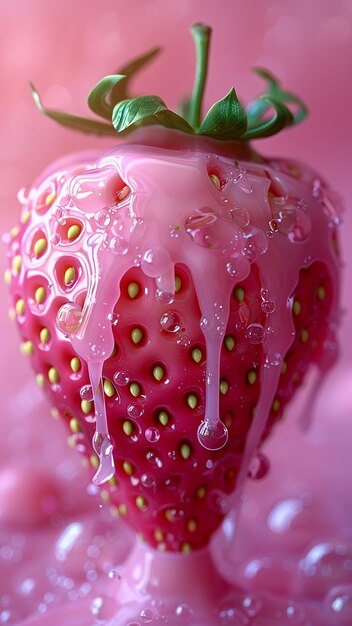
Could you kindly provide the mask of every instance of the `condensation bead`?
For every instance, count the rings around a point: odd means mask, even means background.
[[[181,328],[181,323],[180,318],[176,311],[170,310],[162,314],[160,320],[160,324],[162,329],[170,333],[178,333]]]
[[[265,330],[263,326],[259,324],[253,323],[255,324],[251,324],[247,327],[245,335],[247,339],[250,343],[255,345],[259,344],[263,342],[265,337]]]

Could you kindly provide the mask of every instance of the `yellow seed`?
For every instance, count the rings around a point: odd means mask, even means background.
[[[67,238],[70,240],[76,239],[79,235],[81,231],[81,227],[77,224],[72,224],[68,229],[67,234]]]
[[[274,412],[277,412],[279,410],[280,406],[280,400],[277,398],[275,398],[273,402],[272,408]]]
[[[20,219],[20,220],[22,224],[26,224],[28,221],[30,217],[30,211],[26,210],[25,210]]]
[[[207,491],[205,487],[201,487],[197,490],[196,494],[198,498],[203,499],[205,496]]]
[[[117,201],[120,202],[130,193],[130,187],[126,185],[117,193]]]
[[[54,419],[58,419],[60,415],[59,416],[59,412],[57,408],[53,407],[51,410],[51,414]]]
[[[192,358],[196,363],[200,363],[203,357],[202,352],[199,348],[194,348],[191,353]]]
[[[187,402],[188,406],[192,409],[194,409],[197,407],[198,401],[198,400],[195,394],[189,394],[187,397]]]
[[[94,469],[98,469],[100,464],[99,459],[96,455],[91,455],[90,457],[90,461],[91,465]]]
[[[18,300],[17,301],[15,306],[16,312],[19,316],[23,316],[25,313],[25,303],[23,299],[21,298]]]
[[[93,405],[92,401],[82,400],[81,403],[81,409],[84,414],[87,415],[91,413],[93,409]]]
[[[124,516],[127,515],[127,508],[126,504],[122,503],[118,506],[119,513]]]
[[[49,342],[51,338],[51,334],[48,328],[44,327],[43,327],[40,332],[40,339],[41,343],[45,344]]]
[[[133,430],[133,425],[131,421],[129,420],[125,420],[123,424],[123,430],[126,435],[129,436],[132,434]]]
[[[113,397],[115,394],[115,388],[113,384],[107,379],[105,379],[103,384],[104,392],[105,393],[107,397]]]
[[[300,338],[302,342],[302,343],[306,343],[308,341],[309,335],[308,331],[306,329],[302,329],[300,333]]]
[[[115,489],[117,485],[117,481],[115,477],[116,476],[114,476],[110,478],[108,482],[109,486],[113,489]]]
[[[141,510],[145,510],[147,507],[147,500],[142,496],[137,496],[135,500],[136,506]]]
[[[136,298],[139,293],[140,289],[139,285],[135,282],[132,282],[128,284],[127,291],[130,298],[132,299]]]
[[[42,388],[45,386],[45,378],[43,374],[39,373],[36,376],[36,380],[39,387]]]
[[[18,226],[13,227],[10,231],[10,234],[12,238],[14,238],[19,234],[19,230],[20,230]]]
[[[169,420],[169,416],[167,412],[163,410],[161,410],[158,415],[159,422],[163,425],[165,426],[168,424]]]
[[[70,428],[73,433],[77,433],[81,430],[79,422],[76,418],[71,418],[69,424]]]
[[[173,509],[167,509],[165,512],[165,518],[170,522],[171,522],[175,521],[175,517],[176,511]]]
[[[113,518],[118,518],[120,514],[118,508],[119,507],[113,506],[110,507],[110,512]]]
[[[220,392],[222,395],[226,395],[228,391],[229,387],[228,383],[226,380],[222,379],[220,381]]]
[[[197,523],[195,519],[191,518],[187,523],[187,528],[189,532],[195,532],[197,527]]]
[[[244,291],[245,290],[241,287],[236,287],[235,290],[235,296],[237,300],[239,303],[243,302],[245,294]]]
[[[34,353],[34,346],[32,342],[28,340],[21,344],[20,348],[23,355],[32,356]]]
[[[209,178],[217,190],[220,190],[221,186],[221,184],[220,180],[218,176],[214,174],[210,174],[209,177]]]
[[[21,255],[15,255],[12,261],[12,268],[15,274],[17,274],[20,272],[22,264],[22,259]]]
[[[142,339],[143,337],[143,333],[141,329],[137,327],[131,331],[131,338],[134,344],[138,344]]]
[[[317,290],[317,296],[319,300],[324,300],[326,295],[325,288],[323,286],[319,286]]]
[[[10,320],[13,321],[16,319],[16,313],[14,309],[12,308],[11,307],[8,311],[8,315]]]
[[[5,284],[10,285],[11,283],[12,277],[11,270],[7,268],[4,273],[4,278]]]
[[[64,282],[66,286],[67,286],[73,283],[75,279],[76,272],[74,267],[70,266],[70,267],[66,269],[64,276]]]
[[[183,543],[181,547],[181,551],[184,553],[190,553],[192,549],[190,544],[188,543]]]
[[[47,241],[45,238],[41,237],[35,242],[34,247],[34,252],[35,256],[39,257],[40,256],[44,253],[47,247]]]
[[[180,277],[176,275],[175,278],[175,290],[177,294],[180,290],[182,286],[182,282]]]
[[[75,439],[72,435],[67,438],[67,443],[69,447],[74,448],[75,448],[76,444],[76,440]]]
[[[255,383],[257,379],[257,375],[255,371],[253,370],[249,370],[247,374],[247,382],[252,385],[253,384]]]
[[[126,461],[124,461],[123,464],[123,469],[126,474],[130,476],[132,475],[134,470],[133,466],[130,462]]]
[[[52,204],[56,197],[56,193],[57,192],[53,191],[46,196],[45,201],[45,205],[48,206]]]
[[[39,304],[43,303],[45,299],[46,295],[46,291],[44,287],[42,286],[41,286],[37,288],[35,292],[35,301]]]
[[[138,383],[134,382],[135,383],[131,383],[129,387],[130,392],[134,397],[138,397],[140,395],[141,391],[140,385]]]
[[[187,460],[191,455],[191,448],[189,444],[185,443],[183,443],[180,448],[180,453],[183,459]]]
[[[48,378],[51,384],[58,384],[60,381],[60,376],[58,371],[55,367],[51,367],[48,372]]]
[[[287,365],[286,361],[284,361],[282,362],[281,373],[284,374],[287,370]]]
[[[156,529],[154,532],[154,536],[155,540],[159,542],[163,541],[164,537],[164,534],[162,530],[160,529]]]
[[[82,467],[83,466],[86,470],[89,466],[89,462],[87,458],[85,457],[84,456],[81,460]]]
[[[70,364],[71,370],[75,373],[77,373],[81,368],[81,363],[79,358],[75,356],[71,359]]]
[[[156,365],[153,369],[153,377],[159,382],[161,381],[164,376],[164,371],[161,365]]]
[[[301,305],[300,303],[296,298],[293,303],[293,314],[297,316],[301,313]]]
[[[108,490],[104,489],[100,491],[100,496],[103,502],[109,502],[110,498],[110,495]]]
[[[226,348],[230,351],[232,351],[235,346],[235,339],[234,337],[230,335],[226,335],[224,341]]]

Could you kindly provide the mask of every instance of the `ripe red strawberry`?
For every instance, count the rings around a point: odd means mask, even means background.
[[[74,157],[53,165],[20,198],[23,205],[20,228],[13,231],[8,245],[9,267],[6,274],[25,353],[30,356],[39,383],[49,396],[54,416],[61,416],[72,431],[68,441],[83,454],[85,464],[97,470],[95,481],[104,485],[102,497],[110,502],[113,514],[121,515],[155,547],[177,551],[204,547],[228,510],[235,486],[243,480],[250,459],[277,421],[313,362],[324,368],[329,354],[334,354],[339,284],[339,265],[336,249],[338,216],[324,184],[304,166],[282,161],[270,162],[251,150],[247,140],[267,136],[305,117],[304,105],[290,93],[282,91],[273,77],[261,69],[260,73],[269,83],[268,93],[244,110],[233,89],[199,121],[204,82],[199,79],[185,119],[168,110],[159,97],[126,98],[127,78],[155,54],[153,50],[117,75],[104,78],[92,91],[88,102],[95,113],[112,120],[115,130],[124,134],[144,124],[153,127],[135,131],[127,143],[107,153]],[[62,124],[109,135],[110,125],[43,109],[33,87],[33,95],[42,111]],[[193,27],[198,49],[207,50],[208,28]],[[297,116],[291,115],[286,102],[298,104]],[[261,456],[255,475],[265,472],[265,461]],[[274,117],[266,118],[269,109],[274,108]]]

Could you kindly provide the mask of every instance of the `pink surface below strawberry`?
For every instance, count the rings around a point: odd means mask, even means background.
[[[76,155],[53,165],[28,189],[21,191],[21,225],[9,240],[7,277],[24,352],[30,356],[39,384],[49,396],[54,416],[61,416],[71,430],[70,443],[82,454],[85,466],[96,470],[93,479],[116,517],[123,517],[151,548],[138,544],[111,590],[108,601],[79,600],[67,617],[57,612],[57,623],[87,624],[87,611],[110,624],[164,623],[231,624],[308,623],[293,603],[273,609],[267,599],[258,611],[245,592],[228,588],[212,566],[206,546],[226,514],[238,500],[248,470],[254,479],[264,476],[269,466],[260,448],[313,363],[324,373],[335,360],[340,268],[336,230],[341,213],[326,185],[308,167],[288,161],[263,159],[249,147],[248,140],[273,134],[305,117],[304,105],[290,93],[283,91],[270,73],[259,71],[268,84],[267,93],[244,110],[233,89],[201,119],[202,70],[206,64],[209,30],[199,25],[194,28],[199,62],[195,90],[184,120],[153,95],[129,100],[126,88],[129,76],[153,55],[147,55],[119,75],[104,78],[89,95],[91,110],[112,122],[116,132],[133,132],[126,142],[107,152]],[[78,125],[82,131],[109,134],[110,125],[44,109],[34,88],[33,95],[43,112],[65,125]],[[196,576],[199,580],[199,598],[189,584]],[[295,117],[286,106],[289,102],[299,107]],[[49,506],[53,493],[38,498]]]

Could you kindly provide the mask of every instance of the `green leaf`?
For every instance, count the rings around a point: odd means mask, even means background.
[[[264,119],[253,125],[250,123],[247,130],[240,139],[244,140],[257,139],[271,136],[278,133],[284,128],[293,124],[293,117],[289,109],[281,102],[269,96],[262,96],[263,101],[265,101],[266,109],[272,108],[274,111],[274,115],[269,119]]]
[[[119,102],[131,98],[129,91],[130,79],[153,60],[160,52],[160,47],[154,47],[149,50],[117,70],[114,74],[119,75],[125,75],[125,80],[119,82],[112,88],[109,97],[112,108]]]
[[[298,123],[304,119],[308,114],[308,110],[304,102],[292,92],[283,90],[277,78],[270,72],[266,69],[257,67],[252,70],[267,82],[267,91],[261,96],[272,98],[284,104],[287,103],[295,105],[297,107],[297,111],[292,114],[292,120],[291,125]],[[262,98],[260,98],[249,104],[246,110],[248,118],[251,123],[256,123],[265,113],[268,109],[270,105],[264,104]]]
[[[108,103],[106,97],[116,85],[122,81],[126,81],[126,76],[118,74],[116,75],[109,75],[102,78],[94,87],[89,94],[88,99],[88,104],[91,110],[98,115],[110,121],[111,119],[113,107],[109,101]]]
[[[185,120],[172,111],[168,109],[162,99],[157,96],[142,96],[131,99],[121,102],[114,107],[112,117],[112,124],[117,132],[122,132],[134,126],[140,126],[154,124],[158,124],[186,132],[193,132],[193,130]]]
[[[74,115],[59,111],[45,108],[42,104],[38,93],[33,84],[30,83],[30,87],[34,101],[40,112],[52,119],[64,127],[73,129],[87,134],[106,135],[110,135],[117,136],[111,124],[107,124],[96,120]]]
[[[221,139],[239,139],[247,129],[247,119],[245,111],[238,99],[234,88],[231,88],[227,95],[221,100],[217,102],[212,106],[203,120],[199,129],[198,133]]]

